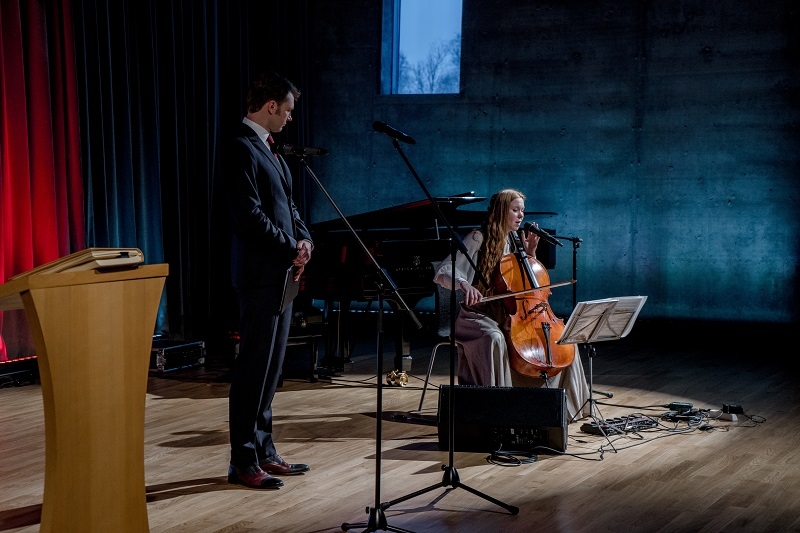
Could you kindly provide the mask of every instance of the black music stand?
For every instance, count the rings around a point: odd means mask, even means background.
[[[613,340],[617,340],[628,335],[640,311],[648,296],[630,296],[581,302],[576,305],[568,320],[560,338],[556,342],[560,344],[582,344],[586,346],[586,350],[589,361],[589,398],[583,403],[570,421],[575,421],[588,402],[590,409],[590,417],[597,423],[601,432],[606,435],[601,426],[602,418],[595,417],[596,401],[593,397],[593,358],[595,354],[593,342]]]
[[[456,355],[455,334],[450,334],[450,389],[451,393],[448,412],[448,431],[449,453],[448,465],[441,465],[444,472],[442,481],[388,502],[379,503],[379,494],[376,489],[376,505],[372,508],[367,508],[368,522],[353,524],[345,523],[340,527],[344,532],[357,527],[365,527],[364,533],[377,531],[378,529],[405,533],[413,533],[408,530],[388,525],[384,511],[394,505],[439,488],[462,488],[509,511],[513,515],[518,514],[519,508],[498,500],[462,483],[454,464],[454,412],[457,395],[455,385],[455,363]],[[398,137],[412,144],[416,142],[408,136],[390,128],[388,133],[376,127],[377,130],[392,136],[392,143],[404,161],[435,210],[438,219],[446,225],[450,236],[450,258],[453,277],[455,273],[456,252],[460,251],[469,261],[482,282],[487,288],[489,284],[470,257],[463,242],[445,216],[402,150],[398,141]],[[451,307],[451,332],[455,332],[457,298],[455,287],[452,288],[450,301]]]

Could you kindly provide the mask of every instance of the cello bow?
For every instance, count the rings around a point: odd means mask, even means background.
[[[487,296],[481,299],[478,303],[482,303],[504,298],[526,294],[536,291],[548,289],[573,284],[577,281],[573,279],[555,283],[527,289],[515,292],[512,292],[495,295]]]

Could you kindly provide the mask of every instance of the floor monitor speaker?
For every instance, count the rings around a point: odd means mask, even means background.
[[[564,389],[556,388],[502,387],[488,387],[455,385],[454,399],[454,451],[463,451],[489,453],[496,451],[546,452],[551,449],[557,452],[565,452],[567,447],[568,421]],[[440,390],[438,412],[438,431],[439,449],[449,450],[449,423],[450,385],[441,385]]]

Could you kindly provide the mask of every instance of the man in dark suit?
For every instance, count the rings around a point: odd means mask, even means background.
[[[274,73],[264,73],[250,83],[247,98],[247,113],[235,135],[226,162],[226,186],[229,196],[229,216],[232,230],[231,251],[232,284],[236,292],[239,305],[239,351],[233,366],[229,398],[229,424],[231,451],[228,482],[255,488],[273,489],[283,485],[283,480],[272,476],[300,474],[309,470],[309,465],[288,463],[277,453],[272,432],[272,403],[279,381],[291,322],[291,304],[284,311],[280,309],[287,271],[292,267],[294,279],[299,279],[314,247],[309,233],[291,197],[292,179],[289,168],[281,156],[271,151],[272,133],[279,133],[292,118],[295,100],[301,95],[293,83]]]

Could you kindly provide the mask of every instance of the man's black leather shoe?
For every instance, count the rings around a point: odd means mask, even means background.
[[[259,466],[266,473],[274,475],[294,475],[301,474],[310,470],[309,465],[300,463],[293,464],[287,463],[280,455],[276,455],[266,460],[261,462]]]
[[[276,489],[284,485],[283,481],[277,478],[271,476],[266,472],[257,466],[251,466],[245,469],[240,469],[230,464],[228,474],[228,483],[244,485],[250,488],[261,489]]]

